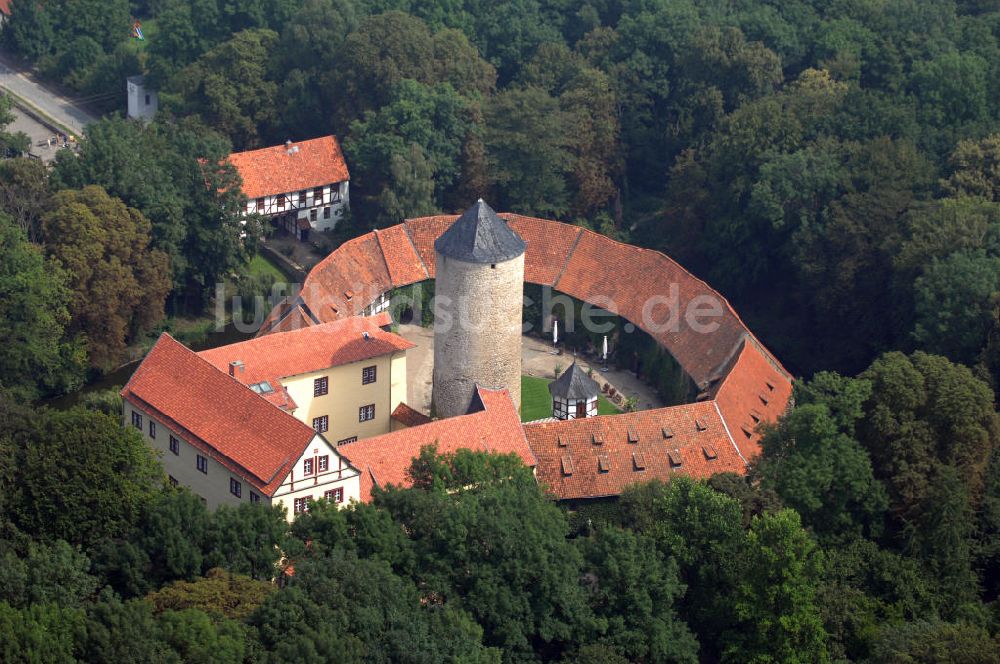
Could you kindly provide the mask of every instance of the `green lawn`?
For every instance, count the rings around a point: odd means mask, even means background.
[[[274,264],[264,257],[256,254],[250,262],[248,269],[249,273],[252,277],[257,278],[266,275],[270,275],[274,277],[275,281],[282,282],[286,280],[284,275]]]
[[[552,416],[552,409],[551,396],[548,391],[547,386],[551,381],[541,378],[529,376],[521,376],[521,421],[525,422],[544,418]],[[598,415],[616,414],[622,412],[604,397],[600,396],[598,400]]]

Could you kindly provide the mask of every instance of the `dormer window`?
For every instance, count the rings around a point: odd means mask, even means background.
[[[571,456],[561,456],[561,468],[563,476],[571,476],[573,473],[573,464]]]

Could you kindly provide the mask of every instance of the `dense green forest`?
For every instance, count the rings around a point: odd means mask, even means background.
[[[24,159],[0,160],[0,583],[0,661],[292,662],[858,662],[979,664],[1000,662],[1000,433],[994,392],[1000,383],[1000,5],[996,0],[706,0],[13,0],[2,43],[47,77],[106,112],[123,108],[124,77],[141,72],[161,93],[161,114],[147,125],[109,115],[88,128],[77,156],[64,151],[50,169]],[[793,410],[768,433],[751,475],[636,487],[618,502],[567,508],[553,504],[513,460],[475,455],[417,460],[414,488],[380,493],[374,502],[340,511],[319,505],[288,529],[281,514],[251,506],[208,513],[195,496],[170,488],[138,435],[121,427],[113,398],[62,411],[25,406],[40,395],[69,391],[121,362],[129,345],[162,326],[164,315],[203,313],[223,278],[244,284],[262,227],[238,241],[239,188],[232,168],[217,165],[228,152],[328,134],[339,136],[351,171],[352,209],[339,232],[346,237],[415,216],[460,210],[481,195],[499,210],[564,220],[670,254],[729,298],[754,331],[798,376]],[[0,152],[23,150],[23,138],[1,130],[12,119],[0,98]],[[142,19],[146,41],[130,38],[131,17]]]

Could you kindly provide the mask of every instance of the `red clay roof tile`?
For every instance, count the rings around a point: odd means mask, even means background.
[[[272,380],[272,387],[278,389],[277,379],[311,372],[364,360],[414,347],[413,343],[393,333],[383,331],[380,326],[381,318],[358,316],[286,332],[274,333],[200,352],[198,355],[223,372],[227,372],[231,361],[243,362],[244,370],[236,373],[235,378],[246,385]]]
[[[407,427],[418,426],[432,422],[431,418],[416,410],[405,403],[401,402],[391,414],[391,418]]]
[[[755,419],[768,423],[774,423],[787,409],[791,397],[792,385],[778,370],[776,366],[761,351],[753,340],[746,338],[732,367],[716,388],[715,401],[734,439],[738,444],[744,457],[749,460],[759,453],[759,435]],[[759,397],[764,392],[768,393],[767,405],[763,404]],[[774,386],[773,392],[767,386],[768,382]]]
[[[165,333],[159,338],[121,392],[123,397],[175,424],[181,434],[235,472],[242,474],[267,495],[273,495],[291,466],[317,434],[314,430],[266,400]]]
[[[349,179],[349,173],[336,137],[332,135],[294,143],[289,147],[284,144],[261,149],[230,154],[228,160],[237,170],[243,182],[242,189],[249,199],[293,192],[344,181]]]
[[[558,499],[594,498],[618,495],[630,484],[657,479],[666,481],[678,473],[704,479],[718,472],[746,473],[746,466],[728,436],[713,402],[703,402],[640,412],[523,425],[528,442],[538,462],[536,473],[539,481]],[[712,460],[703,455],[703,446],[710,446],[718,452]],[[661,433],[666,426],[678,433],[666,441]],[[599,447],[591,442],[596,435],[604,441]],[[700,432],[695,425],[697,419],[706,425]],[[638,442],[629,442],[630,431],[638,438]],[[566,474],[567,464],[574,470]],[[560,447],[560,437],[566,444]]]
[[[337,450],[362,472],[361,501],[369,501],[372,486],[410,486],[407,472],[413,459],[418,456],[422,447],[435,444],[439,453],[450,453],[460,449],[516,454],[529,466],[535,466],[535,459],[528,445],[516,410],[507,391],[477,388],[484,410],[464,415],[445,419],[342,445]]]
[[[393,286],[397,287],[407,285],[428,279],[427,270],[407,232],[405,225],[401,224],[382,230],[376,230],[375,234],[384,257],[391,280]]]

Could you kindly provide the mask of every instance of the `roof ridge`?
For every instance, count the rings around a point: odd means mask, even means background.
[[[584,228],[576,227],[576,236],[570,249],[567,253],[566,258],[561,269],[552,284],[552,288],[557,289],[557,285],[561,279],[569,265],[572,257],[578,245],[583,234]]]
[[[204,358],[200,356],[199,352],[194,351],[178,341],[174,340],[183,349],[198,359],[198,361],[209,367],[214,371],[237,384],[240,388],[245,390],[262,402],[275,409],[292,422],[304,430],[308,430],[315,433],[313,429],[279,407],[238,380],[227,372],[220,369]]]
[[[266,146],[249,150],[244,150],[231,152],[229,156],[236,155],[247,155],[280,149],[285,149],[286,143]],[[293,145],[300,145],[308,143],[313,143],[329,139],[337,140],[335,134],[328,134],[320,136],[296,141],[288,140]]]
[[[385,254],[385,250],[382,244],[380,229],[374,229],[374,233],[380,256],[382,260],[382,263],[385,268],[390,281],[391,286],[396,287],[392,282],[392,272]]]
[[[404,233],[420,263],[421,266],[424,272],[425,280],[430,278],[430,272],[419,251],[412,237],[408,222],[405,218],[401,224],[404,230]]]
[[[717,401],[714,399],[710,401],[714,406],[719,418],[723,425],[727,437],[738,455],[745,465],[749,466],[749,463],[740,450],[733,437],[725,418],[722,414]]]

